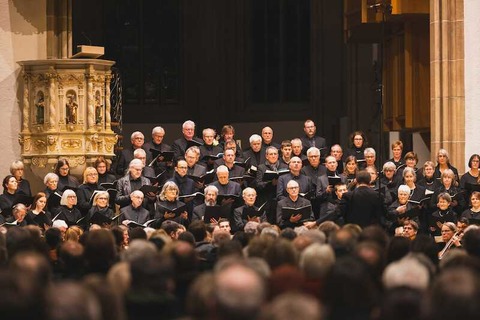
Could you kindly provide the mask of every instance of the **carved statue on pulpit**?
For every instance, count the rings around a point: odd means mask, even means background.
[[[36,115],[35,113],[36,123],[39,124],[44,124],[44,123],[45,101],[43,92],[41,91],[39,91],[37,95],[37,101],[35,104],[35,109]]]
[[[69,124],[75,124],[77,123],[77,119],[78,105],[76,101],[76,96],[75,92],[71,91],[70,90],[67,94],[66,113],[66,123]]]
[[[102,115],[103,105],[101,104],[101,100],[100,91],[96,91],[95,96],[95,124],[97,125],[101,124],[103,119]]]

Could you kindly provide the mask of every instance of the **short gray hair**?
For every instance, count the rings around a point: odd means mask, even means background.
[[[47,185],[48,181],[53,180],[57,181],[58,183],[59,179],[59,178],[57,174],[53,173],[47,173],[44,178],[44,184]]]
[[[254,134],[250,136],[249,141],[250,144],[256,141],[262,141],[262,137],[261,136],[257,134]]]
[[[307,151],[307,156],[309,156],[313,154],[318,155],[320,155],[320,150],[318,148],[314,147],[310,147]]]
[[[393,262],[387,266],[383,274],[382,279],[384,285],[387,289],[404,286],[421,290],[427,290],[429,283],[430,275],[427,267],[413,257],[407,256],[396,262]]]

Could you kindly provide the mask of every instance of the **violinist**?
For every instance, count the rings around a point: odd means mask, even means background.
[[[460,241],[463,234],[458,230],[456,225],[452,222],[446,222],[442,225],[441,232],[441,237],[442,241],[438,243],[439,249],[442,249],[439,253],[439,259],[442,259],[449,250],[453,248],[458,248],[462,246]]]

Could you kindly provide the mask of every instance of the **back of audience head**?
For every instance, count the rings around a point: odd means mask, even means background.
[[[408,287],[423,291],[428,289],[430,282],[430,274],[428,269],[413,256],[407,256],[390,264],[385,268],[382,279],[385,288],[390,289],[396,287]]]
[[[328,245],[323,244],[313,243],[302,251],[300,255],[299,263],[299,267],[307,279],[322,280],[330,270],[330,268],[334,265],[335,261],[335,254],[332,248]]]
[[[320,320],[324,319],[322,313],[322,308],[319,302],[311,296],[305,294],[294,292],[287,292],[276,297],[262,312],[259,318],[261,320]]]
[[[214,276],[214,287],[215,313],[218,320],[229,319],[235,320],[240,319],[255,319],[258,315],[264,303],[266,295],[265,285],[261,277],[254,271],[243,263],[236,263],[228,266],[216,272]]]
[[[110,231],[103,229],[101,230],[96,230],[89,232],[86,239],[85,246],[85,260],[88,272],[106,274],[111,266],[114,264],[117,258],[117,251],[115,245],[115,239]]]

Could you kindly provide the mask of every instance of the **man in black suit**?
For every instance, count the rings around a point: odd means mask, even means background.
[[[147,222],[150,216],[149,211],[142,206],[144,199],[144,194],[138,190],[134,190],[129,196],[130,200],[130,204],[122,208],[120,211],[122,214],[119,219],[119,222],[125,225],[132,221],[139,224],[143,224]]]
[[[129,205],[131,201],[130,195],[133,191],[138,190],[144,185],[151,185],[150,180],[142,176],[142,172],[144,166],[141,160],[137,159],[133,159],[129,165],[129,172],[123,177],[118,180],[117,187],[117,193],[115,201],[116,205],[117,204],[122,208]],[[149,195],[151,201],[154,201],[155,197],[154,195]],[[145,201],[144,206],[146,207],[147,203]]]
[[[207,171],[206,167],[198,163],[200,155],[200,149],[196,146],[192,146],[186,150],[185,155],[185,160],[187,164],[187,170],[186,174],[190,176],[200,177],[204,175]],[[203,182],[195,181],[195,187],[197,190],[201,190],[205,187]]]
[[[343,151],[342,147],[338,144],[336,144],[332,146],[330,150],[330,155],[335,157],[338,166],[337,168],[337,172],[342,173],[344,172],[344,166],[345,168],[343,161]]]
[[[183,123],[182,128],[183,137],[180,138],[174,141],[172,145],[172,149],[174,152],[174,160],[176,161],[185,155],[186,149],[193,145],[199,146],[203,144],[201,139],[195,137],[195,124],[192,120],[188,120]]]
[[[309,177],[301,173],[302,165],[302,161],[297,157],[292,157],[292,158],[289,164],[290,173],[285,174],[279,177],[277,185],[277,189],[276,193],[277,197],[277,201],[287,197],[287,183],[291,180],[295,180],[299,185],[300,190],[298,191],[301,193],[308,193],[314,189],[313,184]]]
[[[303,161],[307,159],[306,155],[303,152],[303,143],[301,139],[299,138],[295,138],[291,140],[292,157],[296,156],[297,157],[298,157]]]
[[[203,220],[207,206],[214,206],[217,204],[218,188],[212,185],[208,185],[210,186],[205,187],[204,193],[205,197],[204,203],[201,204],[197,206],[193,209],[192,221],[201,220]],[[210,221],[205,221],[205,223],[210,223]]]
[[[164,138],[165,134],[165,130],[161,126],[157,126],[152,129],[152,141],[147,142],[141,147],[146,151],[147,155],[147,159],[153,160],[154,157],[150,149],[153,149],[162,152],[169,151],[173,151],[170,145],[163,143]],[[169,174],[166,175],[170,177],[173,173],[173,162],[155,161],[152,165],[157,175],[165,170],[168,170]]]
[[[240,184],[234,181],[229,181],[229,171],[226,166],[222,165],[217,168],[216,175],[218,180],[213,182],[211,185],[215,186],[218,190],[218,195],[234,195],[239,198],[242,191]],[[238,201],[232,198],[227,199],[223,199],[220,205],[225,207],[225,211],[229,213],[229,220],[233,221],[233,209],[239,206],[240,204]]]
[[[330,183],[329,177],[335,177],[340,179],[339,183],[346,184],[347,180],[345,176],[338,174],[337,169],[338,165],[336,159],[332,156],[328,156],[325,160],[325,167],[326,171],[325,174],[318,177],[316,183],[316,196],[315,201],[312,201],[314,205],[314,211],[316,215],[320,212],[320,208],[325,202],[329,201],[333,193],[335,185]]]
[[[324,175],[326,174],[326,170],[325,166],[320,163],[320,151],[317,147],[312,147],[308,149],[307,153],[307,157],[309,164],[303,167],[302,169],[302,173],[306,175],[310,178],[313,183],[317,183],[316,182],[319,176]]]
[[[277,148],[271,146],[267,148],[265,153],[266,161],[258,166],[257,174],[256,179],[254,185],[258,193],[259,205],[260,205],[267,201],[269,202],[266,207],[267,215],[269,222],[275,224],[276,222],[276,187],[278,182],[278,178],[272,180],[268,180],[264,179],[265,174],[267,170],[276,172],[281,171],[288,169],[288,165],[284,164],[285,163],[279,161],[279,152]]]
[[[261,133],[262,139],[263,140],[262,143],[263,149],[265,149],[270,146],[273,146],[277,148],[278,149],[280,149],[281,145],[280,144],[273,141],[274,134],[272,128],[267,126],[263,128]]]
[[[303,224],[302,220],[301,222],[302,216],[301,214],[294,215],[287,219],[286,220],[282,213],[282,208],[298,208],[305,207],[310,205],[310,201],[306,199],[299,196],[299,185],[296,180],[291,180],[287,182],[286,188],[288,196],[279,201],[277,205],[277,224],[283,229],[289,227],[294,228]],[[310,206],[310,220],[314,220],[314,215]]]
[[[123,149],[120,154],[117,161],[115,173],[122,178],[126,174],[129,164],[134,158],[133,152],[137,149],[142,148],[144,141],[144,135],[140,131],[136,131],[131,134],[131,146]]]
[[[224,151],[221,146],[217,144],[215,146],[215,131],[210,128],[205,128],[202,133],[204,144],[199,147],[200,151],[200,163],[205,166],[209,170],[213,169],[214,160],[204,160],[203,158],[206,156],[215,156]]]
[[[200,156],[200,151],[198,147],[194,146],[187,149],[184,156],[188,166],[187,174],[190,175],[196,176],[198,177],[204,175],[206,172],[206,167],[198,163]]]
[[[134,158],[137,159],[141,160],[143,165],[142,176],[149,178],[153,178],[156,176],[155,172],[153,168],[149,166],[147,166],[147,154],[144,149],[140,148],[134,151]]]
[[[369,172],[362,170],[356,173],[357,186],[355,190],[344,194],[340,202],[340,209],[346,223],[350,223],[357,224],[363,228],[367,226],[376,224],[380,226],[385,217],[385,209],[382,198],[379,193],[374,191],[370,186],[370,182],[371,178]]]
[[[257,166],[260,164],[264,163],[265,159],[265,156],[264,151],[262,148],[262,137],[257,134],[253,134],[249,139],[250,145],[250,149],[247,150],[243,152],[243,158],[245,159],[249,159],[248,164],[250,165]]]
[[[220,166],[225,166],[228,170],[230,174],[230,177],[239,177],[243,176],[245,172],[244,168],[236,164],[235,163],[235,154],[234,150],[230,149],[226,149],[224,152],[224,155],[222,159],[218,159],[222,161],[216,161],[215,164],[215,171],[216,169],[217,171]]]
[[[304,128],[305,136],[301,137],[303,148],[303,153],[306,154],[306,152],[310,147],[314,147],[318,148],[321,152],[321,158],[324,159],[328,153],[328,151],[326,148],[326,140],[322,137],[316,135],[316,128],[315,123],[309,119],[304,122]]]

